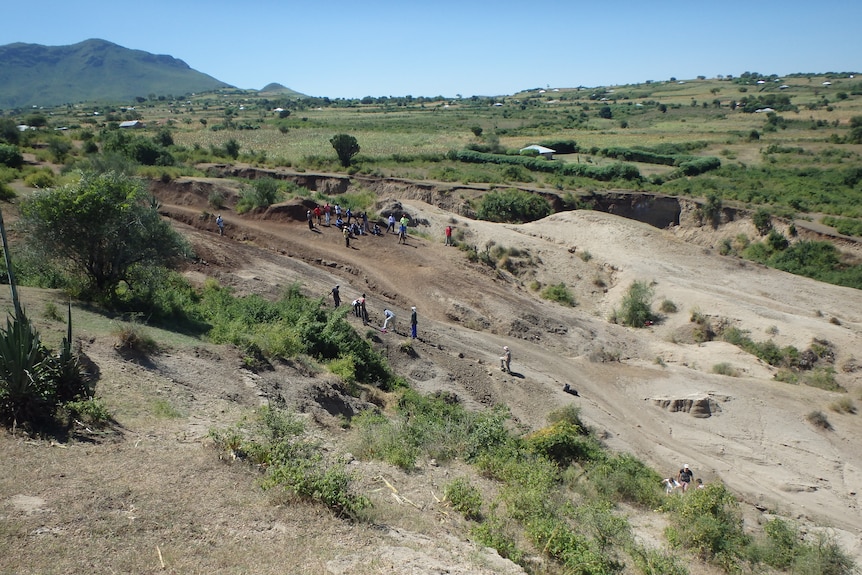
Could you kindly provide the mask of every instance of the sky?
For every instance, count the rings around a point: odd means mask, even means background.
[[[317,0],[189,0],[121,2],[98,0],[47,0],[33,4],[15,0],[3,8],[0,45],[18,42],[59,46],[97,37],[125,47],[180,58],[192,68],[238,88],[259,90],[273,81],[311,97],[350,98],[389,96],[500,96],[528,89],[608,86],[664,80],[739,75],[747,71],[768,74],[862,72],[862,3],[858,0],[728,2],[616,0],[612,1],[441,0],[420,2]]]

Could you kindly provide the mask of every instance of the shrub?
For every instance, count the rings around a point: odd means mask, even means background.
[[[758,208],[752,216],[752,220],[759,234],[763,236],[770,232],[772,230],[771,215],[765,208]]]
[[[3,143],[0,143],[0,165],[4,165],[10,168],[16,169],[20,169],[23,164],[23,156],[16,145],[12,145]]]
[[[722,362],[713,366],[712,371],[713,373],[726,376],[735,377],[740,376],[739,371],[730,364],[726,362]]]
[[[140,353],[146,355],[152,354],[158,352],[159,348],[158,344],[142,325],[134,321],[115,324],[113,333],[117,340],[115,347],[120,350]]]
[[[617,319],[624,325],[631,327],[643,327],[656,319],[651,308],[651,303],[653,295],[653,289],[645,283],[640,281],[636,281],[632,283],[622,301],[620,310],[616,314]]]
[[[552,209],[549,203],[540,196],[519,190],[511,189],[507,190],[490,192],[483,197],[476,216],[480,219],[498,222],[523,223],[537,220],[552,214]]]
[[[51,187],[55,185],[56,179],[53,172],[47,168],[41,168],[31,172],[24,178],[24,182],[28,187],[42,189]]]
[[[562,281],[561,283],[548,286],[540,293],[542,298],[562,304],[571,307],[575,307],[576,303],[572,294]]]
[[[600,460],[603,456],[603,452],[597,440],[589,435],[587,430],[577,425],[564,420],[560,420],[525,437],[525,443],[529,449],[563,466],[576,461],[582,462]]]
[[[661,476],[630,454],[619,454],[599,461],[589,468],[588,475],[591,483],[599,494],[607,500],[615,500],[619,499],[651,509],[656,508],[662,500]]]
[[[445,498],[451,502],[453,508],[461,513],[466,519],[471,520],[478,521],[482,519],[482,505],[483,501],[481,491],[469,482],[469,480],[462,478],[458,478],[447,485],[444,490]]]
[[[818,410],[814,411],[810,412],[806,415],[806,420],[813,425],[822,429],[831,431],[832,427],[825,414]]]
[[[677,313],[678,309],[675,303],[668,299],[662,301],[660,307],[660,311],[664,313]]]
[[[272,178],[262,178],[253,181],[250,186],[241,190],[237,201],[236,210],[238,215],[255,209],[261,209],[267,207],[282,200],[283,194],[280,188],[278,181]]]
[[[858,411],[852,399],[844,397],[837,400],[830,404],[830,409],[837,413],[841,413],[854,414]]]
[[[729,571],[736,570],[741,555],[749,540],[743,529],[743,522],[738,507],[738,502],[722,483],[709,483],[704,489],[691,490],[685,498],[674,498],[672,513],[674,517],[672,524],[666,530],[666,534],[671,543],[693,551],[702,558],[719,564]]]
[[[105,427],[112,419],[109,411],[102,400],[94,398],[88,398],[75,401],[67,402],[63,406],[71,418],[77,419],[90,426],[97,427]]]

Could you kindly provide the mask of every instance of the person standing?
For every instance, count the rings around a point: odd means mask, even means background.
[[[691,482],[693,478],[693,473],[688,464],[684,464],[683,468],[679,472],[677,479],[680,484],[682,488],[683,493],[685,493]]]
[[[330,225],[331,216],[332,208],[328,201],[327,201],[323,209],[325,220],[325,224],[328,228]]]
[[[417,314],[417,310],[414,305],[411,309],[411,319],[410,317],[411,325],[411,335],[412,339],[417,339],[417,327],[418,321]]]
[[[334,301],[334,305],[336,308],[340,306],[341,301],[340,296],[340,290],[339,285],[336,285],[331,291],[332,296]]]
[[[313,213],[309,208],[306,215],[309,229],[312,230],[314,229],[313,217]]]
[[[388,309],[384,309],[384,322],[380,332],[387,333],[387,329],[391,321],[392,322],[394,330],[395,313]]]
[[[319,226],[321,225],[321,221],[322,211],[319,205],[314,208],[313,212],[315,217],[317,221],[317,225]]]
[[[335,204],[334,207],[334,212],[336,219],[341,219],[342,213],[342,212],[341,208],[339,204]]]
[[[452,245],[452,227],[448,225],[447,226],[444,231],[445,237],[445,245],[448,246]]]
[[[386,231],[388,234],[390,231],[395,234],[395,218],[393,214],[388,215],[388,225]]]
[[[221,215],[219,214],[216,219],[216,223],[219,230],[219,233],[222,237],[224,234],[224,221]]]
[[[363,211],[361,214],[362,226],[366,234],[370,232],[368,221],[367,211]]]
[[[503,354],[500,358],[501,370],[507,373],[511,373],[510,368],[511,356],[511,352],[509,346],[503,346]]]
[[[366,305],[366,295],[363,293],[360,299],[360,309],[362,321],[364,326],[367,326],[369,323],[369,318]]]
[[[350,232],[349,228],[345,225],[342,225],[342,231],[345,242],[345,245],[348,249],[350,246]]]

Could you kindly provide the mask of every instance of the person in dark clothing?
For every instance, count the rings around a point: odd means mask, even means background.
[[[310,230],[314,230],[313,214],[311,210],[307,210],[307,222]]]
[[[331,291],[332,296],[334,301],[334,305],[336,308],[339,307],[341,301],[340,298],[339,286],[337,284]]]
[[[681,484],[682,490],[685,494],[693,478],[693,473],[688,464],[684,464],[683,468],[679,472],[677,480]]]
[[[366,305],[366,295],[363,293],[359,301],[360,303],[361,317],[364,325],[368,326],[369,322],[369,317]]]
[[[411,335],[412,339],[417,339],[417,326],[418,322],[417,313],[416,307],[415,306],[411,308],[411,316],[410,320],[411,326]]]

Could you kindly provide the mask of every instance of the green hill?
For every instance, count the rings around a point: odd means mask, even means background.
[[[35,44],[17,43],[0,46],[0,108],[51,106],[84,101],[128,101],[136,97],[146,97],[151,94],[180,96],[188,93],[208,91],[231,86],[212,77],[192,69],[183,61],[168,55],[156,55],[144,51],[128,49],[104,40],[91,39],[73,45],[63,46],[47,46]]]

